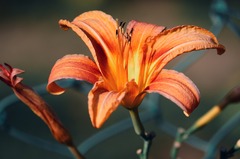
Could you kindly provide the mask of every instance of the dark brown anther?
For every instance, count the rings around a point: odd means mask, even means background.
[[[122,22],[123,24],[122,20],[119,25],[119,28],[123,27],[122,26]]]
[[[133,32],[133,28],[132,28],[129,33],[131,36]]]
[[[128,42],[132,41],[131,40],[131,34],[127,33],[126,37]]]
[[[126,33],[126,37],[129,43],[131,41],[131,37],[133,32],[133,28],[130,30],[131,31]]]
[[[121,28],[125,28],[124,27],[126,23],[121,21],[119,25]]]
[[[124,27],[126,23],[127,22],[123,22],[122,24],[122,28],[124,28]]]

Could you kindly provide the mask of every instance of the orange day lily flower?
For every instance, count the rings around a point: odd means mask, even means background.
[[[47,89],[53,94],[61,94],[66,90],[58,85],[55,81],[63,79],[72,78],[78,80],[84,80],[94,85],[88,95],[88,104],[91,121],[94,127],[99,128],[108,119],[111,114],[120,104],[128,109],[133,109],[139,106],[146,94],[155,92],[160,94],[174,102],[188,115],[196,108],[199,103],[199,91],[193,82],[183,74],[173,70],[162,69],[164,66],[177,56],[194,50],[209,49],[217,49],[218,54],[224,53],[225,49],[217,40],[215,36],[210,32],[200,27],[187,25],[185,26],[180,26],[170,29],[164,27],[132,20],[128,24],[125,31],[123,30],[125,23],[119,23],[110,16],[103,12],[99,11],[90,11],[82,14],[77,17],[71,22],[64,20],[59,21],[60,26],[65,30],[70,28],[79,35],[88,47],[92,54],[93,60],[83,55],[74,54],[65,56],[57,61],[53,67],[49,79]]]

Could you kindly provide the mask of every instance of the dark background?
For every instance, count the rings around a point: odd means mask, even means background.
[[[180,1],[178,0],[151,0],[147,1],[127,0],[116,1],[106,0],[70,0],[66,1],[62,0],[24,0],[20,1],[16,0],[0,0],[0,63],[6,62],[10,64],[14,67],[20,68],[26,71],[22,76],[26,85],[35,86],[47,82],[48,76],[52,67],[56,60],[67,54],[76,53],[90,55],[90,53],[85,45],[77,35],[71,31],[66,32],[61,30],[58,25],[58,19],[65,19],[71,20],[78,15],[86,11],[98,9],[112,15],[113,17],[127,22],[133,19],[165,26],[170,28],[177,25],[188,24],[197,25],[209,29],[212,24],[209,16],[209,12],[211,1],[205,0]],[[202,114],[209,109],[215,104],[233,87],[239,84],[240,78],[239,64],[240,52],[239,37],[233,32],[229,28],[225,27],[218,37],[219,41],[228,49],[223,56],[218,56],[215,50],[210,50],[197,62],[187,69],[184,73],[193,80],[200,90],[202,99],[200,105],[190,118],[186,118],[182,113],[180,109],[167,100],[162,98],[162,111],[165,119],[180,127],[187,128]],[[98,131],[91,126],[87,108],[87,95],[69,89],[65,94],[58,96],[46,95],[44,97],[52,106],[71,133],[76,143],[80,143]],[[135,135],[133,130],[131,129],[107,141],[93,149],[86,154],[86,158],[104,158],[108,159],[113,158],[137,158],[135,151],[142,146],[141,140]],[[0,131],[0,159],[14,159],[18,158],[27,159],[39,159],[48,158],[65,159],[68,158],[57,154],[53,152],[49,152],[22,142],[12,137],[4,131]],[[35,135],[47,140],[54,141],[47,127],[23,104],[19,104],[11,106],[7,109],[8,115],[7,121],[23,132]],[[149,122],[145,124],[147,130],[151,130],[155,131],[157,135],[150,153],[150,158],[169,158],[169,151],[173,142],[173,138],[155,127],[154,122]],[[235,104],[227,109],[208,126],[201,132],[196,134],[207,140],[232,116],[239,110],[239,104]],[[185,144],[180,154],[183,159],[201,158],[203,153]],[[106,123],[103,128],[113,124],[115,122],[128,117],[128,113],[124,108],[119,108],[110,118]],[[239,128],[236,128],[219,146],[230,148],[239,137]],[[0,98],[3,98],[12,93],[10,89],[3,84],[0,84]],[[239,0],[228,0],[229,6],[234,9],[240,11],[239,5]],[[169,69],[180,59],[178,58],[168,65]],[[234,20],[239,26],[239,20]],[[239,158],[238,154],[235,158]]]

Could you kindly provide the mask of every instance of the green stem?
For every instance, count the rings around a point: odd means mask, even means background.
[[[145,136],[145,131],[140,119],[138,111],[138,109],[131,109],[133,110],[129,110],[131,119],[132,119],[132,121],[134,128],[136,134],[139,135],[144,138]]]
[[[177,134],[172,148],[171,151],[170,156],[171,154],[171,159],[176,159],[180,148],[183,140],[182,137],[182,136],[185,131],[184,129],[180,128],[179,128],[177,132]]]
[[[216,105],[214,106],[207,112],[198,119],[191,127],[186,130],[180,129],[178,130],[176,138],[171,151],[171,159],[176,159],[178,154],[179,150],[181,147],[182,142],[183,142],[188,139],[189,136],[193,134],[197,131],[204,127],[206,125],[210,122],[217,116],[219,115],[226,106],[226,103],[224,103],[222,104]]]
[[[133,126],[136,134],[140,136],[144,141],[143,145],[143,149],[138,150],[137,153],[138,154],[140,159],[147,159],[148,157],[149,152],[152,142],[152,140],[155,136],[156,135],[152,132],[149,133],[145,132],[145,130],[143,126],[139,116],[138,110],[137,108],[135,109],[129,110],[131,119],[132,119]]]

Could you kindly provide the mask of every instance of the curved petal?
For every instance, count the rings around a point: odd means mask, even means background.
[[[145,74],[146,69],[148,69],[148,63],[151,57],[151,52],[148,52],[146,43],[150,41],[165,29],[165,27],[146,23],[142,22],[138,22],[133,20],[131,21],[130,21],[127,27],[127,31],[128,33],[131,37],[131,41],[130,43],[131,47],[131,51],[129,52],[128,59],[128,80],[130,80],[135,79],[137,83],[143,83],[142,79],[144,79],[144,77],[140,79],[137,78],[140,77],[140,74],[144,76]]]
[[[149,94],[155,92],[160,94],[169,99],[175,103],[183,110],[186,115],[188,115],[198,106],[200,98],[200,94],[198,89],[192,81],[182,73],[173,70],[169,70],[163,69],[156,79],[152,82],[146,90]]]
[[[153,57],[153,64],[151,70],[153,72],[158,72],[169,62],[175,57],[184,53],[196,50],[211,49],[217,49],[218,54],[222,54],[226,51],[223,45],[219,44],[215,36],[209,31],[205,29],[196,26],[192,26],[188,25],[190,26],[180,26],[167,30],[166,30],[161,33],[156,37],[156,41],[153,46],[156,51],[154,52],[156,52]],[[156,67],[158,71],[155,70]]]
[[[77,17],[71,22],[70,22],[66,20],[60,20],[59,23],[64,29],[70,28],[78,34],[86,44],[90,50],[96,63],[100,69],[103,75],[109,78],[111,78],[111,73],[108,72],[112,68],[108,66],[113,66],[115,61],[114,62],[113,56],[120,55],[118,54],[119,50],[119,47],[118,42],[116,36],[117,23],[116,22],[111,16],[100,11],[90,11],[82,14]]]
[[[103,125],[103,123],[107,120],[114,110],[116,110],[119,105],[124,97],[125,96],[125,92],[124,91],[120,92],[110,91],[107,90],[104,82],[102,81],[97,81],[91,91],[90,91],[88,96],[88,100],[89,116],[90,114],[91,121],[94,127],[99,128]]]
[[[98,69],[98,68],[94,62],[86,56],[74,54],[73,55],[69,55],[65,56],[57,61],[53,67],[50,74],[48,82],[47,89],[50,93],[55,94],[60,94],[64,92],[65,90],[66,89],[62,88],[55,83],[55,81],[63,79],[70,79],[83,80],[93,84],[97,81],[98,81],[101,76],[101,74]]]
[[[145,44],[164,30],[166,28],[163,26],[159,26],[152,24],[141,22],[135,21],[133,20],[129,22],[127,28],[127,32],[130,34],[131,38],[131,43],[132,51],[135,53],[142,52],[142,49]]]

